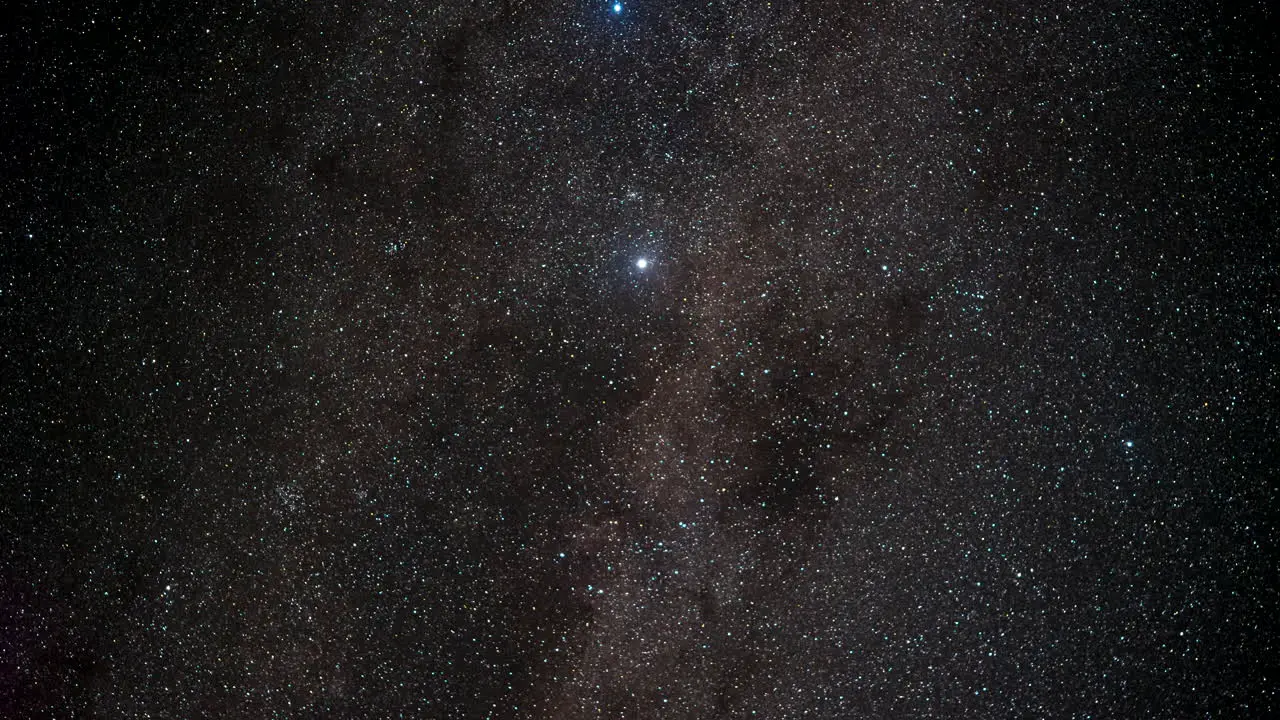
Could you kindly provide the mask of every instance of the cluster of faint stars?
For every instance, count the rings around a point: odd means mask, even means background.
[[[15,439],[4,460],[32,487],[7,499],[4,610],[8,716],[188,714],[456,717],[741,716],[963,715],[1025,707],[1046,716],[1113,715],[1157,697],[1171,716],[1269,716],[1273,564],[1265,552],[1270,460],[1270,284],[1277,276],[1266,239],[1265,159],[1250,142],[1271,127],[1248,116],[1266,69],[1226,43],[1252,28],[1202,22],[1231,13],[1018,14],[863,3],[833,13],[801,3],[637,5],[606,1],[533,13],[446,2],[357,15],[312,2],[281,25],[267,10],[82,14],[55,4],[21,20],[4,159],[31,172],[6,201],[15,248],[0,265],[0,313],[6,329],[5,427]]]

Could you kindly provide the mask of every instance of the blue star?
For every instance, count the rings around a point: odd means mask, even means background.
[[[619,14],[622,12],[623,6],[621,3],[616,3],[612,5],[612,9],[615,14]]]

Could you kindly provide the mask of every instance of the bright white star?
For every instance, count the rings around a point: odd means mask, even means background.
[[[636,267],[642,270],[647,268],[650,262],[645,258],[639,258],[636,262]]]
[[[612,8],[615,14],[621,13],[623,7],[621,3],[615,3]]]

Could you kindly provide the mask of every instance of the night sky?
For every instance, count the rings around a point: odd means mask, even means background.
[[[1280,310],[1275,13],[1266,3],[760,2],[699,1],[385,3],[102,3],[89,12],[54,2],[5,5],[0,59],[0,716],[11,718],[1261,718],[1280,710],[1280,561],[1276,546]]]

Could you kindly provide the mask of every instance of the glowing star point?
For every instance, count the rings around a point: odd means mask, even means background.
[[[647,268],[650,262],[645,258],[638,258],[635,264],[638,269],[643,270]]]
[[[622,12],[623,6],[621,3],[615,3],[612,7],[612,11],[616,14],[620,14]]]

